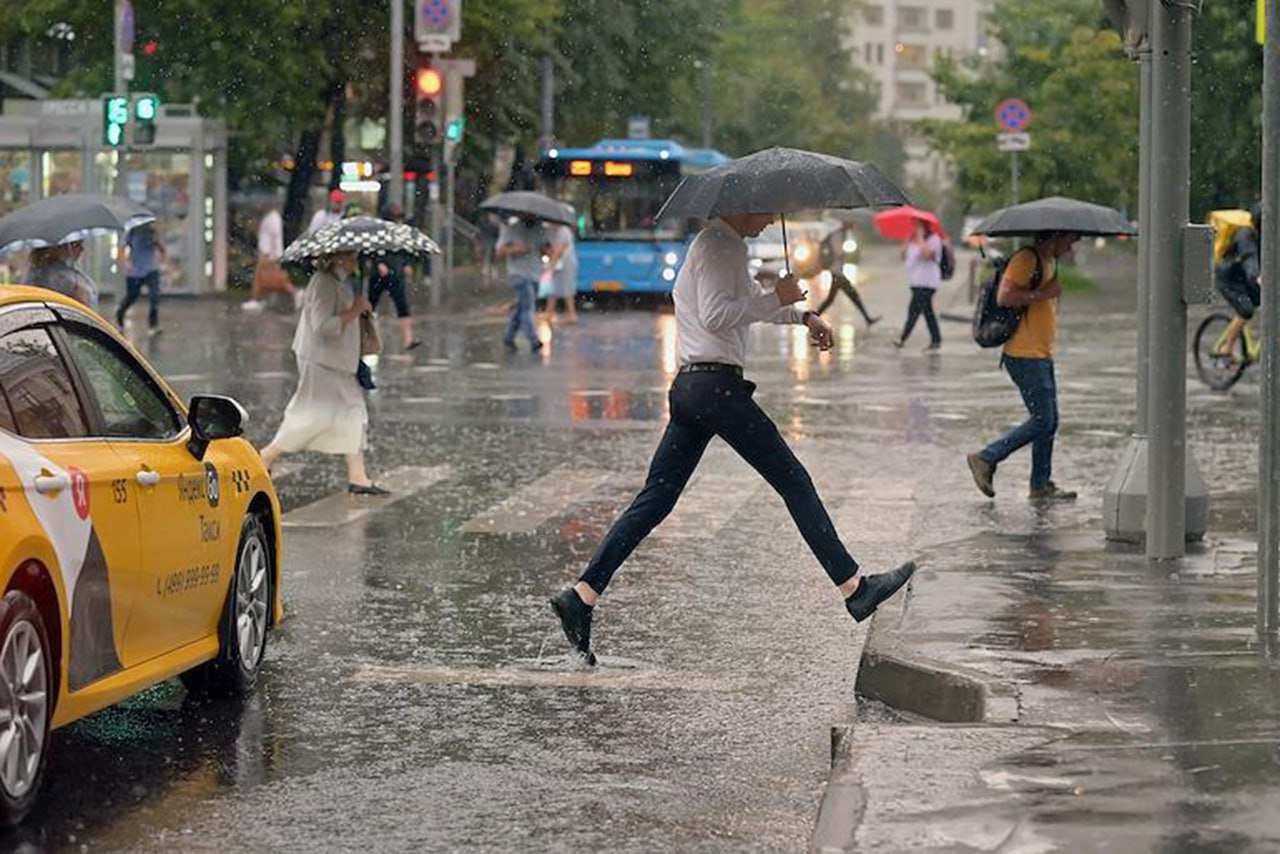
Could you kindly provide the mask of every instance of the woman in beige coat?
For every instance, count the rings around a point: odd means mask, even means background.
[[[344,455],[348,466],[348,492],[365,495],[386,495],[389,491],[373,482],[366,471],[363,452],[366,445],[368,417],[363,392],[355,376],[360,357],[360,316],[372,310],[366,297],[355,295],[346,282],[357,266],[356,253],[344,253],[320,257],[315,264],[317,269],[304,292],[299,320],[292,346],[299,368],[299,384],[284,413],[284,419],[271,443],[261,450],[262,458],[269,468],[282,454],[305,450]]]

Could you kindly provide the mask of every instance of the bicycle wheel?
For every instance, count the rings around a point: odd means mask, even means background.
[[[1221,343],[1232,318],[1224,313],[1214,313],[1205,318],[1199,326],[1194,336],[1193,351],[1197,372],[1202,380],[1213,389],[1221,391],[1228,389],[1238,381],[1249,363],[1244,336],[1239,336],[1228,352],[1221,351]]]

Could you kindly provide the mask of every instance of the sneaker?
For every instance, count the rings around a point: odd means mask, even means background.
[[[882,317],[880,315],[875,317],[870,317],[866,318],[866,324],[868,328],[881,321]]]
[[[503,343],[505,349],[512,352],[516,350],[516,343],[512,340],[504,340]]]
[[[264,310],[264,304],[262,301],[250,299],[241,304],[241,310],[251,312],[258,312]]]
[[[596,665],[596,658],[590,647],[590,633],[593,608],[584,603],[579,595],[573,587],[567,587],[549,599],[549,603],[559,618],[566,637],[589,666]]]
[[[996,465],[985,460],[976,453],[970,453],[965,457],[975,482],[981,492],[988,497],[994,497],[993,477],[996,469]]]
[[[544,346],[544,342],[538,340],[531,343],[531,351],[536,353],[540,351]]]
[[[925,352],[936,351],[940,350],[942,345],[940,341],[932,342],[924,348]]]
[[[157,325],[149,327],[147,335],[154,337],[163,333],[163,329]]]
[[[1051,481],[1041,487],[1032,487],[1029,492],[1029,500],[1036,501],[1073,501],[1077,499],[1077,492],[1075,491],[1061,489]]]
[[[369,484],[363,485],[348,483],[348,493],[356,495],[381,496],[391,495],[390,491],[373,482]]]
[[[892,343],[895,348],[901,349],[905,345],[905,340],[899,337],[894,339]]]
[[[892,571],[880,574],[865,576],[856,592],[845,600],[847,610],[854,619],[859,622],[864,621],[873,614],[879,605],[889,598],[909,581],[916,570],[914,561],[908,561]]]

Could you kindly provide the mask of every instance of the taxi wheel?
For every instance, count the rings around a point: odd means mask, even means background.
[[[219,626],[220,649],[216,658],[182,675],[182,679],[189,691],[216,695],[233,695],[248,693],[254,686],[265,649],[268,620],[271,605],[272,557],[268,539],[261,520],[256,515],[248,515],[244,521],[236,554],[236,566]]]
[[[0,598],[0,822],[7,826],[18,825],[35,803],[45,769],[50,721],[52,716],[52,667],[48,637],[42,616],[34,601],[25,592],[14,590]]]

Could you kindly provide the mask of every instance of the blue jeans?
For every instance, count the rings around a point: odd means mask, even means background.
[[[1029,413],[1029,418],[980,452],[979,456],[988,463],[997,464],[1027,444],[1032,444],[1032,464],[1030,484],[1033,489],[1045,487],[1052,480],[1052,456],[1054,440],[1059,422],[1053,359],[1034,359],[1003,356],[1001,362],[1017,386]]]
[[[510,280],[514,293],[514,298],[504,339],[505,344],[513,346],[518,332],[523,331],[535,349],[540,345],[534,325],[534,311],[536,300],[537,283],[532,279],[520,277]]]
[[[653,457],[644,487],[620,517],[616,520],[580,578],[599,594],[604,591],[617,569],[646,536],[671,512],[712,438],[719,435],[779,493],[805,541],[834,584],[841,585],[855,575],[859,567],[844,546],[802,463],[796,458],[769,417],[751,398],[756,386],[729,372],[678,373],[669,392],[671,419]]]
[[[123,326],[125,315],[129,309],[139,299],[143,286],[148,289],[149,305],[148,320],[149,326],[153,328],[158,325],[158,307],[160,296],[160,274],[158,270],[139,277],[126,277],[126,294],[118,308],[116,314],[118,326]]]

